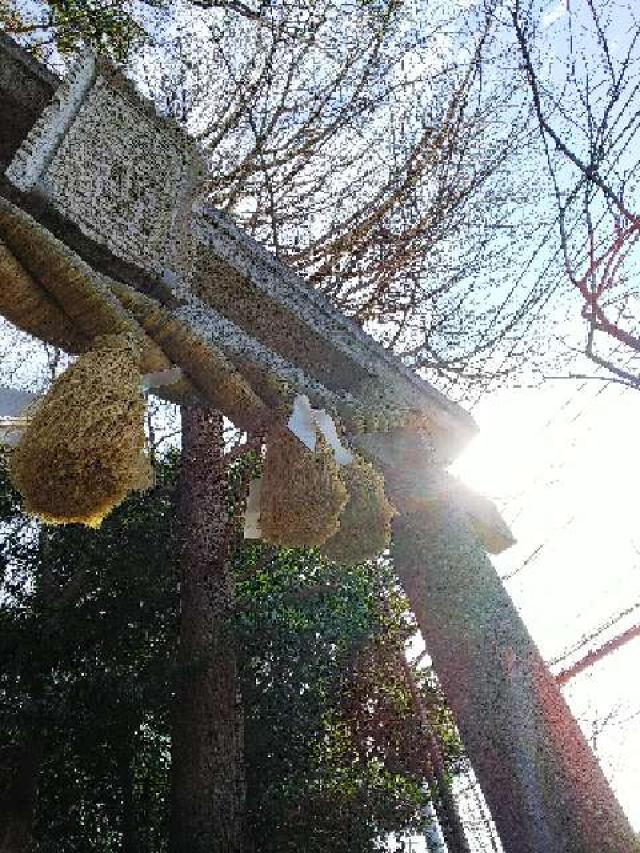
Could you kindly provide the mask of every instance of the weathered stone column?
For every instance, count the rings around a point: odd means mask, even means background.
[[[445,493],[422,438],[405,430],[390,434],[363,437],[358,443],[384,471],[388,493],[400,512],[394,524],[392,552],[395,568],[404,585],[493,816],[507,853],[627,853],[638,849],[637,840],[577,724],[478,539],[470,530],[464,514]]]

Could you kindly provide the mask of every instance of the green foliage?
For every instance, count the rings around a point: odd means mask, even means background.
[[[99,52],[108,54],[118,61],[125,61],[133,48],[148,38],[148,34],[139,17],[135,17],[132,11],[133,6],[120,0],[47,0],[31,7],[28,21],[24,16],[20,7],[12,0],[0,0],[0,23],[7,32],[16,36],[30,35],[34,40],[28,45],[37,52],[37,46],[53,41],[61,54],[73,54],[82,43]],[[143,5],[150,7],[165,5],[161,0],[147,0]],[[31,15],[36,12],[38,23],[33,23]]]
[[[37,819],[38,851],[109,851],[118,849],[125,825],[135,815],[141,850],[161,850],[166,834],[166,814],[168,709],[171,693],[171,662],[176,641],[175,618],[176,589],[170,544],[174,464],[167,462],[156,489],[150,495],[131,499],[96,531],[74,525],[38,531],[32,523],[27,539],[8,531],[4,542],[8,576],[20,575],[23,583],[13,582],[12,606],[1,609],[3,630],[0,651],[2,662],[0,729],[5,749],[25,741],[38,743],[42,759]],[[32,576],[28,582],[21,559],[25,548]]]
[[[10,484],[5,463],[0,452],[0,522],[8,521],[18,512],[18,497]]]
[[[4,508],[5,599],[0,610],[0,731],[0,766],[23,743],[37,744],[40,763],[37,833],[39,853],[130,850],[161,853],[167,840],[171,703],[174,683],[178,596],[171,541],[176,458],[168,458],[160,468],[159,485],[150,493],[130,499],[112,514],[97,532],[73,525],[41,531],[21,515],[16,498],[0,477],[0,499]],[[285,550],[239,541],[235,555],[237,578],[237,623],[245,728],[249,822],[257,853],[280,851],[372,851],[386,832],[417,825],[428,793],[424,781],[424,748],[408,691],[394,663],[398,649],[415,628],[389,567],[384,562],[346,569],[329,563],[310,550]],[[232,505],[242,478],[258,469],[259,459],[253,456],[231,473]],[[437,725],[450,726],[450,717],[437,721],[443,703],[434,685],[424,685]],[[460,752],[456,738],[448,744],[447,760],[452,768]]]
[[[50,25],[56,35],[57,46],[62,54],[75,52],[80,41],[99,51],[111,53],[116,59],[124,61],[134,45],[142,41],[146,35],[144,29],[134,18],[123,3],[118,0],[111,2],[103,0],[49,0],[50,16]]]
[[[304,550],[275,551],[262,546],[246,549],[238,584],[245,676],[243,680],[248,758],[248,788],[254,836],[260,840],[260,853],[280,851],[369,851],[382,844],[386,833],[421,826],[421,810],[427,798],[424,782],[425,748],[407,688],[396,664],[398,650],[415,629],[388,565],[381,562],[348,569],[325,562],[315,552]],[[375,656],[378,661],[377,675],[385,675],[382,684],[365,679],[363,669],[369,670]],[[453,763],[459,754],[459,743],[452,744],[446,759]]]

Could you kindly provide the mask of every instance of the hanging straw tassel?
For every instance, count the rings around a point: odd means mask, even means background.
[[[139,374],[139,349],[127,335],[110,335],[96,339],[94,348],[81,356],[52,386],[45,398],[35,405],[30,421],[18,446],[11,454],[10,471],[13,482],[24,498],[26,510],[49,523],[79,522],[97,528],[106,515],[132,491],[151,487],[153,480],[152,468],[145,452],[144,418],[145,406]]]
[[[340,515],[347,501],[347,492],[332,451],[322,436],[318,435],[315,451],[308,450],[285,426],[272,432],[268,439],[260,498],[260,528],[263,540],[279,546],[296,547],[319,546],[337,531]]]
[[[348,492],[348,501],[341,516],[337,532],[322,545],[320,549],[323,555],[334,561],[349,565],[355,565],[376,557],[388,547],[390,539],[390,523],[396,512],[384,494],[384,481],[382,475],[374,469],[372,465],[356,454],[353,462],[340,469]]]

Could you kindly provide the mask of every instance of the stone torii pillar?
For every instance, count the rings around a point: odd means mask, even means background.
[[[0,34],[0,116],[11,130],[0,141],[0,236],[8,248],[7,263],[20,266],[21,306],[0,295],[1,312],[36,335],[78,353],[94,337],[117,328],[135,330],[143,342],[150,372],[180,366],[185,380],[182,390],[171,388],[178,403],[191,396],[223,412],[245,430],[265,425],[282,404],[282,391],[307,395],[313,405],[333,412],[341,421],[347,437],[384,473],[389,496],[399,511],[393,534],[393,556],[507,853],[632,853],[638,842],[558,689],[486,555],[507,548],[513,539],[491,503],[467,491],[444,470],[475,430],[472,417],[379,346],[318,293],[247,236],[219,211],[196,201],[200,160],[193,144],[176,125],[160,118],[110,63],[88,55],[60,85]],[[43,298],[49,313],[36,328],[26,307]]]
[[[395,569],[402,581],[484,793],[489,804],[505,850],[522,853],[624,853],[638,849],[638,843],[593,754],[482,546],[456,501],[443,472],[433,465],[433,453],[420,434],[402,429],[393,433],[361,436],[357,444],[384,472],[387,491],[400,512],[394,524],[392,550]]]

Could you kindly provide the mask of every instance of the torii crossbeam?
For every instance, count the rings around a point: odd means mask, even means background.
[[[392,546],[395,568],[405,587],[507,853],[628,853],[637,849],[635,836],[570,712],[485,552],[500,552],[514,540],[492,503],[466,490],[445,469],[476,429],[470,416],[402,364],[197,194],[203,166],[193,142],[172,122],[159,118],[117,69],[87,54],[62,83],[6,38],[0,38],[0,157],[4,174],[0,184],[0,238],[51,302],[48,323],[23,316],[0,283],[0,312],[40,337],[80,353],[97,333],[133,327],[141,334],[148,371],[179,366],[185,379],[166,390],[178,401],[198,398],[219,409],[249,432],[266,426],[282,404],[282,387],[308,396],[312,403],[339,416],[348,437],[384,474],[388,493],[399,512],[394,524]]]

